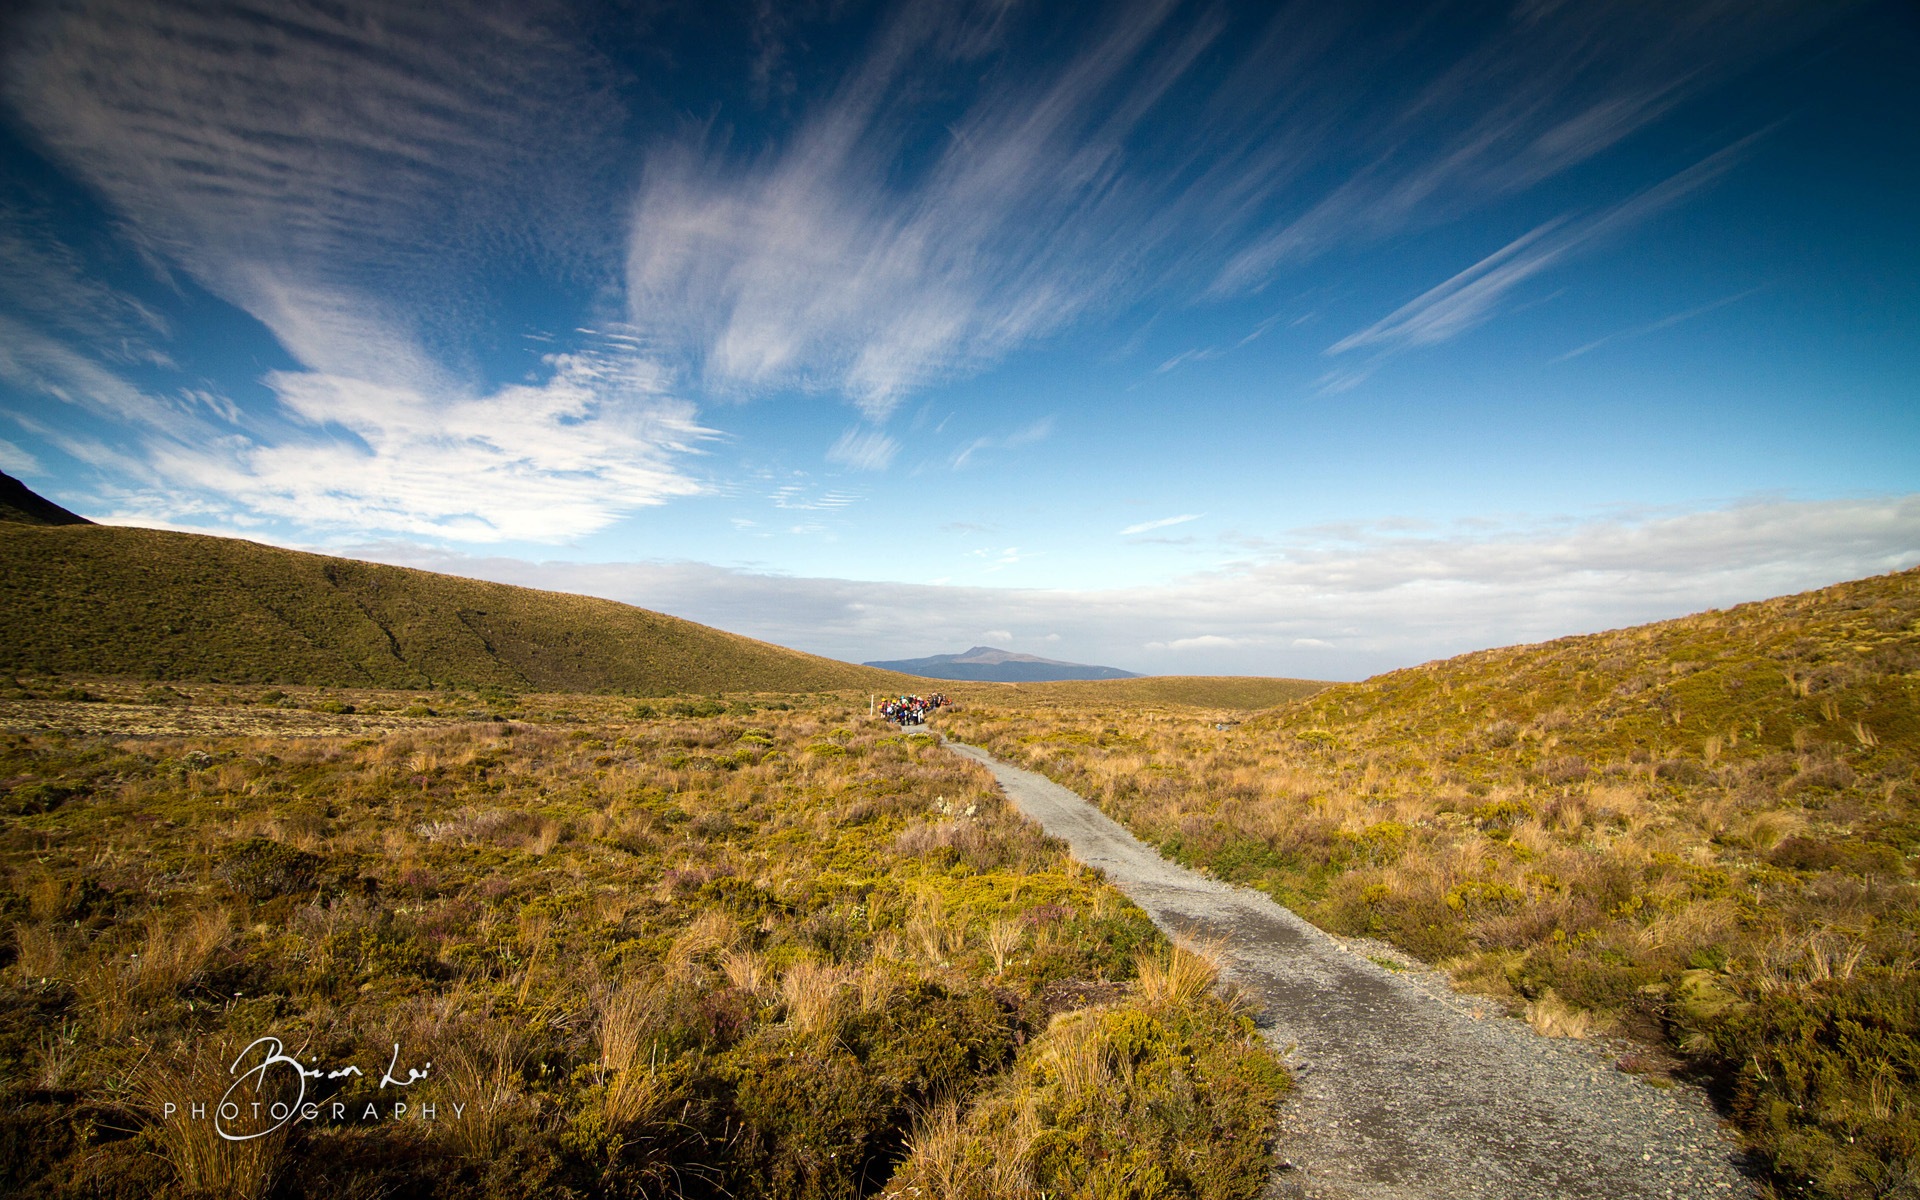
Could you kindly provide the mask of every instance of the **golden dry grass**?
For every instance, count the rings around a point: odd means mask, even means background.
[[[1020,1044],[1043,1036],[1054,995],[1114,989],[1158,938],[1142,914],[1011,811],[982,769],[865,716],[865,702],[766,697],[636,717],[631,698],[552,695],[511,696],[511,720],[463,718],[502,697],[302,692],[280,699],[354,706],[355,713],[300,710],[328,732],[292,738],[263,729],[136,736],[41,730],[0,735],[0,903],[9,917],[0,1001],[0,1101],[0,1191],[22,1180],[61,1179],[48,1195],[266,1194],[280,1181],[324,1178],[347,1193],[517,1197],[563,1187],[584,1195],[833,1197],[889,1177],[920,1114],[1000,1087]],[[353,1107],[310,1123],[259,1160],[227,1159],[195,1129],[166,1127],[154,1104],[213,1087],[199,1053],[268,1032],[324,1064],[355,1063],[365,1077],[314,1084]],[[404,1119],[369,1121],[360,1112],[389,1062],[431,1065]],[[1201,1010],[1182,1045],[1252,1063],[1262,1054],[1224,1009]],[[261,697],[224,685],[181,685],[158,710],[252,712]],[[1259,1145],[1281,1079],[1231,1093],[1267,1099],[1224,1115]],[[17,700],[40,715],[145,705]],[[83,1129],[101,1111],[133,1135],[94,1144]],[[401,717],[414,704],[460,716]],[[1214,1183],[1176,1195],[1228,1195]]]

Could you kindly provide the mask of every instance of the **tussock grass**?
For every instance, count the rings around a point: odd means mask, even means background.
[[[634,716],[630,698],[517,694],[508,720],[466,719],[479,696],[328,692],[349,713],[303,709],[321,736],[291,737],[212,725],[155,737],[38,729],[0,737],[0,1033],[0,1191],[59,1196],[320,1196],[832,1198],[880,1193],[921,1141],[934,1144],[942,1104],[971,1146],[988,1120],[1034,1152],[981,1168],[989,1189],[1023,1178],[1061,1180],[1121,1145],[1121,1125],[1085,1143],[1085,1113],[1197,1106],[1153,1135],[1160,1152],[1214,1165],[1171,1178],[1159,1195],[1236,1196],[1264,1175],[1266,1140],[1285,1078],[1236,1014],[1209,997],[1184,1007],[1126,1001],[1146,1026],[1101,1015],[1085,1049],[1104,1065],[1085,1096],[1044,1085],[1001,1117],[976,1116],[983,1098],[1040,1077],[1061,997],[1116,995],[1137,971],[1173,963],[1146,917],[1009,809],[983,769],[865,717],[865,699],[765,698],[698,715]],[[200,1126],[164,1116],[166,1102],[217,1100],[231,1048],[270,1034],[320,1066],[357,1065],[364,1076],[312,1081],[313,1099],[344,1103],[237,1158]],[[221,685],[180,684],[163,711],[190,719],[251,711]],[[115,708],[116,684],[100,682],[101,701],[14,700],[39,718]],[[378,1079],[430,1061],[398,1119]],[[399,717],[415,704],[460,716]]]
[[[288,1135],[284,1130],[236,1142],[220,1136],[212,1119],[187,1119],[194,1104],[208,1105],[225,1093],[232,1080],[227,1067],[242,1047],[227,1042],[216,1049],[206,1048],[145,1060],[135,1070],[133,1088],[135,1103],[148,1119],[156,1152],[171,1169],[180,1189],[187,1195],[217,1197],[223,1200],[257,1200],[269,1194],[286,1168]],[[290,1102],[295,1094],[283,1086],[257,1090],[244,1088],[235,1097],[250,1106],[255,1100]]]
[[[1920,1162],[1920,729],[1920,572],[1910,571],[1656,625],[1472,654],[1323,690],[1222,729],[1214,714],[1092,699],[975,696],[944,721],[950,732],[1072,786],[1171,857],[1259,888],[1334,932],[1372,935],[1451,970],[1457,983],[1495,995],[1548,1035],[1625,1034],[1716,1090],[1785,1193],[1862,1199],[1895,1193]]]
[[[1210,989],[1214,966],[1202,955],[1176,949],[1164,957],[1143,956],[1134,995],[1116,1004],[1059,1013],[1021,1053],[1011,1073],[965,1107],[952,1101],[934,1106],[915,1127],[907,1156],[884,1193],[890,1200],[935,1196],[952,1200],[999,1200],[1004,1197],[1202,1195],[1252,1197],[1263,1193],[1266,1177],[1247,1168],[1264,1157],[1264,1149],[1240,1132],[1287,1082],[1245,1017]],[[1186,1132],[1197,1127],[1212,1131],[1202,1150]]]
[[[1192,1006],[1214,986],[1219,974],[1218,951],[1209,949],[1195,950],[1175,943],[1165,955],[1143,955],[1136,961],[1136,985],[1139,996],[1149,1008],[1173,1007],[1182,1008]]]

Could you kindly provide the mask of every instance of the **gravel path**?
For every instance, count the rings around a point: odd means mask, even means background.
[[[1227,976],[1250,990],[1265,1005],[1266,1035],[1286,1056],[1299,1087],[1285,1105],[1278,1151],[1283,1161],[1269,1196],[1327,1199],[1548,1200],[1750,1196],[1753,1187],[1736,1166],[1739,1150],[1723,1133],[1703,1097],[1689,1088],[1660,1089],[1611,1068],[1612,1055],[1594,1043],[1540,1037],[1488,1001],[1453,994],[1437,975],[1389,971],[1257,892],[1229,886],[1168,862],[1082,798],[1040,775],[1005,764],[976,747],[947,741],[951,749],[988,767],[1015,804],[1133,899],[1170,935],[1221,945]]]

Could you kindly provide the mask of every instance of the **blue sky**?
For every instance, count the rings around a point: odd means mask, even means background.
[[[1209,4],[447,5],[81,1],[20,7],[0,30],[0,468],[96,518],[241,536],[627,600],[843,659],[906,657],[985,643],[1145,671],[1353,676],[1463,650],[1668,616],[1920,563],[1920,17],[1898,2]]]

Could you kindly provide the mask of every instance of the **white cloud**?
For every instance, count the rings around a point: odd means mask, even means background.
[[[216,293],[262,320],[302,362],[314,369],[392,382],[380,352],[425,330],[459,329],[469,314],[461,275],[502,250],[551,259],[572,257],[595,236],[569,210],[585,209],[598,159],[590,150],[618,121],[588,61],[550,36],[532,11],[500,2],[424,7],[368,0],[321,6],[278,0],[152,4],[137,0],[80,0],[43,8],[10,27],[6,97],[56,156],[100,191],[137,238]]]
[[[882,471],[888,467],[899,450],[899,444],[894,439],[878,429],[855,426],[847,429],[826,452],[826,459],[857,470],[870,471]]]
[[[742,151],[711,125],[649,155],[632,222],[626,269],[631,318],[696,364],[709,387],[745,392],[790,387],[839,391],[878,418],[919,387],[978,369],[1103,307],[1167,285],[1225,298],[1263,289],[1286,265],[1341,243],[1365,242],[1448,221],[1588,161],[1761,51],[1801,34],[1809,19],[1736,11],[1711,0],[1628,16],[1610,4],[1558,10],[1550,20],[1522,8],[1451,62],[1406,61],[1378,35],[1402,15],[1394,5],[1278,6],[1264,27],[1234,30],[1217,12],[1187,13],[1161,0],[1109,6],[1068,62],[1023,57],[1021,15],[996,4],[904,5],[864,55],[783,141]],[[1387,70],[1407,72],[1403,98],[1367,111],[1357,108]],[[918,126],[929,97],[950,87],[960,110],[937,126]],[[1166,361],[1161,371],[1215,352],[1202,349]]]
[[[988,630],[978,635],[980,640],[983,644],[1000,643],[1011,643],[1014,639],[1014,635],[1011,631],[1003,630]]]
[[[1150,642],[1145,644],[1144,648],[1151,651],[1175,651],[1207,650],[1231,647],[1242,644],[1240,639],[1208,634],[1191,637],[1181,638],[1166,642]]]
[[[1332,344],[1326,352],[1331,355],[1374,346],[1382,355],[1447,341],[1489,320],[1510,291],[1604,239],[1647,219],[1729,171],[1750,139],[1744,139],[1641,193],[1594,216],[1581,220],[1555,219],[1537,227],[1411,301],[1379,321]],[[1330,383],[1323,381],[1323,390],[1344,390],[1353,383],[1343,376]]]
[[[1032,553],[1023,553],[1019,547],[1007,547],[996,550],[985,548],[969,551],[970,556],[988,560],[988,564],[983,569],[983,573],[991,574],[1010,566],[1015,565],[1028,558],[1037,557]]]
[[[1730,305],[1757,293],[1760,289],[1750,289],[1672,314],[1652,322],[1598,338],[1547,360],[1550,365],[1568,361],[1592,352],[1616,341],[1636,338],[1669,328]]]
[[[567,564],[463,557],[405,546],[373,547],[371,556],[463,574],[611,597],[791,646],[852,661],[918,655],[929,645],[962,645],[1017,628],[1047,628],[1062,634],[1057,653],[1070,660],[1173,673],[1258,673],[1348,678],[1482,647],[1605,629],[1738,603],[1920,564],[1920,495],[1864,499],[1754,502],[1701,511],[1420,534],[1377,528],[1301,535],[1231,568],[1154,587],[1085,591],[936,586],[760,575],[693,563]],[[1142,662],[1142,646],[1166,645]]]
[[[816,494],[808,486],[801,484],[787,484],[778,488],[768,497],[775,508],[787,510],[837,510],[858,502],[863,498],[862,494],[839,489],[832,489]]]
[[[39,240],[31,220],[0,220],[1,303],[33,318],[33,336],[0,329],[0,375],[136,430],[143,464],[124,448],[68,436],[61,447],[155,487],[184,480],[261,514],[419,537],[571,537],[697,487],[679,464],[701,436],[692,408],[664,391],[664,362],[681,386],[740,392],[787,387],[845,392],[876,425],[847,431],[828,456],[855,469],[885,469],[900,448],[876,423],[913,389],[991,364],[1097,310],[1154,291],[1239,295],[1262,288],[1297,257],[1457,216],[1590,159],[1800,23],[1703,0],[1625,19],[1608,4],[1489,23],[1483,44],[1372,112],[1353,109],[1381,69],[1378,12],[1360,6],[1284,5],[1257,31],[1162,0],[1109,5],[1066,60],[1030,49],[1021,11],[996,2],[902,5],[823,100],[797,99],[791,135],[744,147],[716,124],[650,150],[634,183],[621,85],[557,9],[492,0],[445,6],[288,0],[70,0],[9,22],[4,97],[37,144],[98,195],[139,252],[252,314],[299,364],[270,378],[283,413],[244,413],[219,396],[148,395],[115,367],[155,361],[166,324],[135,300],[89,282],[84,263]],[[608,336],[593,362],[549,359],[547,383],[491,387],[470,360],[486,272],[504,267],[598,286],[636,322],[639,340]],[[1595,238],[1653,203],[1659,188],[1603,217],[1551,230],[1341,343],[1386,352],[1471,327],[1577,229]],[[1043,421],[963,448],[953,465],[1049,436]]]
[[[675,463],[708,433],[635,341],[616,332],[589,334],[581,349],[544,360],[545,382],[482,386],[460,357],[431,350],[468,340],[478,273],[505,265],[573,268],[584,253],[617,249],[618,233],[574,214],[614,211],[597,148],[619,123],[591,59],[556,40],[538,7],[480,1],[450,10],[363,0],[322,7],[279,0],[153,5],[133,0],[77,0],[18,21],[5,80],[7,98],[59,160],[99,191],[135,241],[262,322],[301,367],[267,376],[281,411],[245,415],[223,398],[192,391],[155,399],[96,361],[100,338],[88,338],[89,354],[50,350],[45,340],[0,336],[0,376],[27,390],[104,410],[139,437],[147,482],[212,492],[236,522],[235,506],[317,528],[479,540],[569,538],[603,527],[627,510],[699,490]],[[156,333],[158,320],[112,293],[66,287],[63,308]],[[75,273],[45,253],[35,275],[57,282]],[[158,505],[148,496],[135,511],[188,514],[196,499]]]
[[[404,388],[314,373],[277,373],[267,378],[285,406],[314,429],[314,436],[159,456],[159,465],[172,475],[236,500],[253,510],[310,526],[487,541],[522,539],[560,542],[602,529],[632,509],[695,493],[700,488],[671,462],[711,432],[698,426],[691,406],[664,395],[665,382],[652,364],[619,353],[552,355],[546,383],[508,387],[483,396],[429,398]]]
[[[391,534],[483,542],[517,539],[560,542],[601,529],[632,509],[695,493],[700,486],[674,464],[711,433],[696,423],[693,407],[669,396],[658,366],[613,346],[548,357],[548,379],[486,393],[427,396],[406,386],[312,372],[274,372],[265,379],[297,426],[269,440],[259,436],[223,398],[187,392],[171,398],[149,396],[105,369],[42,339],[0,337],[0,379],[112,416],[142,452],[137,463],[113,449],[52,437],[67,453],[110,467],[136,490],[120,490],[116,520],[167,527],[246,527],[272,516],[316,531]]]
[[[154,343],[170,331],[167,322],[143,302],[97,279],[91,263],[59,236],[59,223],[52,212],[0,203],[0,261],[8,265],[0,275],[0,310],[86,342],[113,362],[167,364],[168,358]]]
[[[969,466],[986,451],[998,449],[1014,449],[1043,441],[1051,435],[1055,424],[1054,417],[1045,417],[1007,435],[979,437],[974,439],[953,456],[951,463],[953,469],[960,470]]]
[[[32,455],[11,442],[0,438],[0,470],[16,476],[38,474],[41,469],[40,464]]]
[[[1227,353],[1224,349],[1217,347],[1201,347],[1187,350],[1173,356],[1155,368],[1155,374],[1165,374],[1188,362],[1203,362],[1218,358]],[[1235,348],[1244,346],[1259,338],[1271,325],[1272,321],[1267,321],[1237,342]]]
[[[1276,106],[1314,134],[1292,139],[1297,163],[1321,155],[1340,163],[1332,186],[1316,197],[1299,187],[1296,212],[1228,250],[1207,291],[1220,298],[1260,290],[1284,267],[1339,246],[1378,241],[1409,230],[1438,227],[1501,198],[1524,191],[1599,155],[1767,54],[1810,34],[1842,6],[1747,9],[1706,0],[1633,13],[1616,4],[1521,4],[1509,9],[1510,23],[1428,76],[1427,65],[1395,58],[1395,48],[1353,39],[1337,28],[1318,38],[1294,28],[1285,42],[1257,48],[1249,59],[1278,74],[1276,62],[1288,55],[1298,64],[1293,105]],[[1374,94],[1378,80],[1404,69],[1408,89],[1406,103],[1361,116],[1342,98]],[[1352,15],[1357,28],[1398,15],[1384,12]],[[1422,53],[1426,43],[1415,40],[1404,52]]]
[[[49,397],[114,424],[180,433],[190,428],[194,417],[188,406],[150,395],[126,381],[117,371],[71,349],[66,343],[0,312],[0,380],[25,393]]]
[[[1128,526],[1120,531],[1120,536],[1129,536],[1173,526],[1199,519],[1206,514],[1184,514],[1171,517],[1148,521]]]
[[[1115,232],[1106,217],[1123,136],[1191,60],[1193,47],[1152,45],[1169,15],[1163,3],[1121,8],[1075,60],[1042,76],[980,87],[972,107],[950,125],[947,145],[922,175],[902,184],[897,161],[922,132],[901,117],[936,72],[959,63],[978,79],[977,57],[993,44],[994,7],[905,5],[886,25],[869,53],[779,151],[753,163],[734,162],[710,136],[651,154],[635,212],[627,272],[633,319],[681,345],[716,389],[760,389],[792,385],[840,390],[877,418],[917,387],[979,366],[1070,322],[1096,300],[1102,282],[1115,278],[1125,256],[1102,252]],[[1115,108],[1108,91],[1124,77],[1136,95]]]

